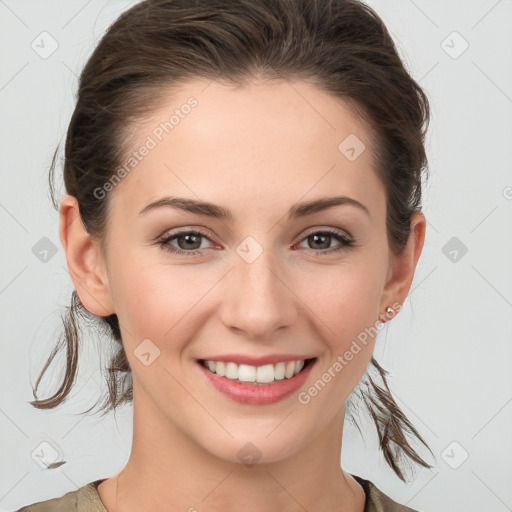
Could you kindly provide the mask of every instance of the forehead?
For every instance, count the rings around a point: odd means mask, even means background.
[[[117,204],[127,208],[142,207],[149,201],[170,193],[205,199],[220,204],[231,204],[236,211],[251,203],[254,208],[271,209],[324,195],[348,195],[362,201],[370,196],[374,208],[384,207],[382,186],[374,172],[370,136],[363,122],[347,103],[304,81],[254,81],[238,87],[214,81],[193,80],[181,85],[159,99],[158,108],[146,119],[132,128],[134,135],[130,144],[131,151],[147,148],[115,190],[112,198]]]

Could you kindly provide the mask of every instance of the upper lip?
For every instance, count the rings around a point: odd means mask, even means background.
[[[269,364],[276,364],[280,362],[284,362],[305,360],[314,358],[316,356],[292,354],[279,354],[260,356],[254,356],[239,354],[222,354],[224,355],[212,356],[199,359],[200,362],[205,360],[212,361],[233,362],[237,364],[237,365],[244,364],[252,366],[261,366]]]

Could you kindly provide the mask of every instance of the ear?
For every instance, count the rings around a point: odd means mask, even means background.
[[[61,201],[59,210],[60,222],[59,236],[66,256],[68,269],[78,295],[83,306],[91,313],[98,316],[105,316],[115,313],[106,271],[105,261],[98,242],[93,240],[85,228],[79,214],[78,202],[74,196],[66,194]]]
[[[401,308],[406,299],[412,283],[416,266],[423,248],[425,238],[426,226],[426,220],[424,214],[420,211],[414,211],[411,216],[410,229],[410,233],[409,238],[402,254],[396,255],[392,255],[386,282],[381,299],[380,308],[381,316],[388,306],[393,307],[397,313],[397,308]]]

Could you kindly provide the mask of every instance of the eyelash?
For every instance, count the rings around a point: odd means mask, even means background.
[[[192,231],[179,231],[169,236],[168,234],[165,235],[156,242],[165,250],[175,254],[185,254],[191,256],[198,254],[202,251],[200,250],[187,251],[180,249],[178,249],[170,245],[170,242],[184,235],[194,235],[203,237],[209,240],[211,239],[203,233],[198,231],[190,230]],[[341,243],[339,247],[316,251],[311,249],[319,255],[330,254],[345,249],[354,247],[354,241],[346,236],[336,231],[326,229],[309,233],[307,236],[300,240],[299,244],[313,235],[317,235],[319,234],[332,236],[335,239]]]

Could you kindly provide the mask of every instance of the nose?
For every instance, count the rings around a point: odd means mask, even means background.
[[[289,283],[289,273],[285,271],[283,266],[277,264],[269,251],[265,251],[254,261],[249,263],[242,258],[236,258],[234,267],[224,280],[224,288],[222,292],[221,319],[226,327],[250,339],[262,340],[275,338],[276,331],[293,325],[298,316],[298,305],[300,301],[294,294]]]

